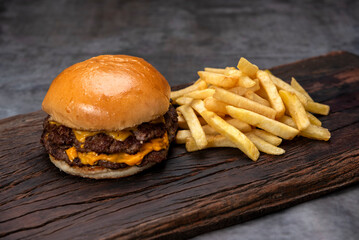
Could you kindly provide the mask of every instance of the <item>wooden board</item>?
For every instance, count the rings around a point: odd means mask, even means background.
[[[116,239],[185,238],[238,223],[309,200],[359,181],[359,94],[359,56],[344,52],[336,52],[325,55],[274,68],[273,73],[287,80],[294,75],[312,95],[315,100],[331,105],[330,116],[320,117],[325,127],[329,127],[333,138],[328,142],[310,140],[299,137],[291,141],[284,141],[281,146],[287,151],[283,156],[271,156],[262,154],[258,162],[252,162],[237,149],[211,149],[187,154],[183,146],[172,146],[168,161],[138,175],[119,180],[90,180],[66,175],[52,165],[39,142],[44,115],[41,111],[0,120],[0,175],[1,179],[0,210],[0,237],[11,239]]]

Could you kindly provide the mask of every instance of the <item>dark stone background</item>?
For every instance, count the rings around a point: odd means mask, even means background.
[[[359,55],[359,1],[232,1],[66,1],[62,0],[50,1],[14,1],[0,0],[0,118],[33,111],[40,109],[42,100],[52,80],[65,68],[75,63],[100,54],[128,54],[142,57],[151,63],[167,78],[172,86],[196,80],[196,72],[206,66],[218,67],[235,65],[241,56],[246,57],[263,69],[336,50],[346,50]],[[357,239],[359,235],[359,187],[355,186],[319,199],[252,221],[196,237],[200,239]]]

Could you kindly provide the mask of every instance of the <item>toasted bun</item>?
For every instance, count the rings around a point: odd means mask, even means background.
[[[135,126],[155,119],[160,116],[165,114],[169,107],[170,87],[166,80],[151,64],[140,58],[123,55],[102,55],[76,64],[66,69],[54,79],[48,91],[42,104],[42,109],[50,115],[52,119],[70,128],[86,130],[102,130],[113,131]]]
[[[86,178],[101,179],[112,179],[125,177],[129,176],[134,175],[142,171],[155,165],[155,162],[151,162],[144,166],[139,167],[137,166],[133,166],[125,168],[116,169],[116,170],[106,168],[98,166],[84,167],[70,166],[64,161],[55,159],[53,156],[49,155],[52,163],[61,170],[69,174]]]

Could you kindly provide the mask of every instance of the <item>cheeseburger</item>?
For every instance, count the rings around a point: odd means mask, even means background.
[[[51,162],[66,173],[83,177],[99,179],[104,178],[118,178],[133,175],[158,163],[165,160],[171,142],[174,138],[177,127],[177,115],[175,109],[170,103],[170,86],[166,80],[151,64],[140,58],[123,55],[102,55],[76,64],[66,69],[54,79],[42,103],[42,110],[49,114],[44,121],[44,128],[41,141],[50,157]]]

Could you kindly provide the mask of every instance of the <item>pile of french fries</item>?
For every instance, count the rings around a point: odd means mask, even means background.
[[[266,70],[264,72],[244,58],[240,58],[237,67],[215,68],[206,68],[198,73],[200,78],[192,85],[180,90],[171,92],[173,104],[178,105],[177,110],[180,130],[176,134],[176,143],[185,144],[187,151],[191,152],[207,148],[218,147],[229,147],[238,148],[255,162],[259,157],[259,151],[269,154],[278,155],[285,153],[284,149],[278,147],[283,139],[289,140],[298,135],[312,139],[328,141],[331,136],[329,130],[322,127],[322,122],[312,114],[328,115],[330,109],[328,105],[315,102],[293,77],[290,85]]]

